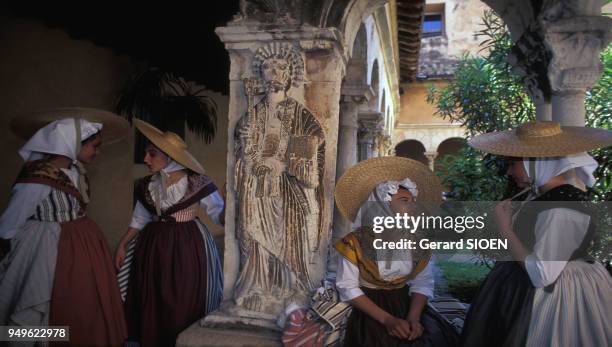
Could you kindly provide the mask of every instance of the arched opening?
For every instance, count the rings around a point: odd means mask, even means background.
[[[403,157],[411,159],[416,160],[428,166],[428,160],[425,154],[426,149],[424,145],[420,141],[416,140],[405,140],[395,145],[395,152],[396,156]]]
[[[374,93],[374,97],[370,99],[368,106],[370,110],[377,110],[379,106],[379,97],[382,97],[379,92],[380,83],[379,80],[379,69],[378,62],[379,61],[375,60],[372,68],[370,82],[370,86]]]
[[[351,57],[348,63],[344,82],[350,82],[354,84],[365,85],[367,82],[367,33],[364,24],[362,24],[355,38]]]
[[[445,176],[448,167],[461,155],[460,152],[461,149],[467,147],[467,143],[465,139],[461,138],[449,138],[440,143],[437,149],[437,156],[434,165],[434,170],[438,173],[443,177]]]

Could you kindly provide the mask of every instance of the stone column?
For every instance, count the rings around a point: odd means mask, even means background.
[[[541,16],[545,44],[552,54],[552,58],[548,67],[548,74],[552,91],[552,119],[564,125],[577,126],[585,126],[585,92],[597,82],[602,72],[600,53],[608,44],[612,37],[610,30],[612,26],[612,18],[601,16],[601,2],[596,0],[577,1],[561,1],[555,6],[548,8]]]
[[[430,169],[430,170],[434,171],[434,167],[436,156],[437,158],[438,152],[436,151],[428,151],[424,153],[428,160],[428,165]]]
[[[383,120],[384,118],[383,113],[375,111],[359,112],[359,122],[360,126],[359,135],[359,161],[378,156],[377,139],[378,135],[382,133],[383,127]]]
[[[515,43],[509,59],[518,74],[524,77],[526,87],[536,107],[536,115],[538,120],[553,120],[565,125],[585,126],[584,100],[586,91],[593,86],[601,75],[600,53],[611,40],[612,17],[601,16],[602,0],[554,0],[539,2],[524,0],[509,1],[505,0],[483,0],[500,15],[509,28],[511,36]],[[535,4],[542,7],[533,8]]]
[[[369,86],[357,86],[343,85],[342,90],[342,100],[340,106],[340,114],[336,168],[336,182],[346,170],[356,164],[358,160],[358,131],[359,127],[358,118],[358,109],[361,104],[368,101],[374,94]],[[351,222],[346,220],[337,209],[335,209],[334,216],[332,241],[341,238],[351,231]]]
[[[209,315],[202,323],[206,326],[248,326],[278,330],[277,319],[291,301],[300,304],[310,297],[312,289],[319,284],[325,273],[334,203],[334,186],[336,174],[336,151],[340,92],[346,61],[341,34],[334,28],[316,28],[311,26],[281,25],[264,25],[248,22],[244,24],[217,28],[216,32],[228,51],[231,63],[228,120],[227,193],[224,266],[224,300],[221,309]],[[297,177],[296,189],[304,190],[304,200],[293,200],[300,222],[281,224],[263,219],[276,218],[274,213],[252,216],[263,221],[245,220],[245,205],[259,202],[242,197],[236,193],[261,195],[273,202],[284,195],[274,191],[277,174]],[[275,264],[265,266],[284,266],[295,275],[280,279],[268,279],[268,284],[260,277],[245,281],[248,271],[261,271],[251,258],[266,251]],[[276,101],[269,96],[276,85],[267,83],[273,77],[283,81],[290,80],[286,88],[275,90],[276,95],[286,93],[276,107],[280,120],[275,127],[281,130],[268,136],[266,110]],[[266,234],[278,235],[278,246],[301,248],[299,257],[287,257],[288,252],[274,250],[274,245],[266,246]],[[282,295],[275,295],[270,291],[250,291],[256,285],[277,288]],[[280,165],[268,166],[261,158],[280,160]],[[245,240],[261,251],[248,253]],[[246,290],[245,296],[237,297],[238,283],[242,293]],[[292,122],[300,122],[298,127],[291,126]],[[280,150],[287,155],[271,153]],[[249,176],[258,178],[250,181]]]
[[[390,135],[384,134],[381,133],[379,137],[378,138],[379,156],[388,156],[393,154],[391,154],[392,148],[392,140]]]

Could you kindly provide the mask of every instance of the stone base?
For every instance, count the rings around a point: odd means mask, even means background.
[[[194,324],[180,334],[177,340],[177,346],[187,347],[222,346],[252,346],[257,347],[262,346],[282,346],[281,337],[282,331],[277,324],[276,317],[265,313],[250,311],[237,307],[231,303],[231,301],[227,301],[222,304],[220,308]]]
[[[282,347],[281,336],[280,332],[267,329],[245,328],[240,328],[236,327],[232,328],[218,328],[202,327],[199,322],[196,322],[178,336],[176,347],[235,347],[239,346],[262,347]]]
[[[250,311],[233,305],[233,303],[227,301],[222,303],[221,307],[215,311],[210,313],[204,318],[200,320],[200,326],[206,328],[229,329],[258,330],[268,330],[276,332],[280,332],[282,330],[277,324],[277,317],[266,313]]]

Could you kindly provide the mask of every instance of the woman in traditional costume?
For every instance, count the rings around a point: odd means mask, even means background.
[[[594,236],[596,219],[583,202],[588,199],[584,189],[596,183],[593,173],[598,163],[584,151],[612,145],[612,132],[601,129],[563,126],[551,121],[536,121],[523,124],[514,130],[484,134],[473,138],[468,142],[471,146],[486,152],[509,157],[508,173],[516,183],[530,193],[522,207],[512,217],[510,201],[506,200],[497,205],[495,212],[501,236],[507,239],[511,257],[510,261],[498,261],[481,286],[470,307],[462,334],[462,343],[466,346],[612,346],[612,279],[602,264],[590,258],[587,251]]]
[[[372,246],[373,240],[384,234],[375,234],[369,219],[364,215],[393,216],[397,213],[414,213],[414,202],[436,204],[441,202],[442,192],[440,180],[425,166],[413,160],[399,157],[380,157],[363,161],[346,171],[336,186],[336,204],[343,215],[349,220],[354,221],[361,206],[362,226],[336,243],[335,247],[341,256],[338,263],[336,286],[342,300],[347,301],[354,307],[348,320],[344,346],[454,346],[458,340],[457,332],[445,319],[427,305],[427,300],[433,297],[434,279],[429,261],[430,255],[409,250],[395,253],[391,258],[381,257]],[[389,230],[385,233],[397,233],[397,237],[404,234],[397,230]]]
[[[127,134],[129,127],[126,121],[116,115],[100,110],[72,108],[54,110],[36,114],[37,118],[25,116],[14,120],[14,127],[19,134],[31,133],[32,127],[48,124],[38,130],[20,150],[19,155],[26,161],[14,184],[8,206],[0,218],[0,238],[10,239],[10,251],[0,264],[0,325],[29,326],[68,326],[70,346],[121,346],[128,335],[112,258],[102,231],[86,214],[89,192],[83,166],[93,160],[102,141],[112,142]]]
[[[126,304],[126,310],[130,340],[139,342],[143,346],[173,346],[179,333],[196,321],[217,308],[222,300],[222,269],[219,256],[211,233],[195,216],[200,206],[216,224],[222,224],[224,216],[224,202],[215,185],[198,162],[187,150],[187,146],[179,136],[171,132],[163,132],[143,121],[134,120],[135,127],[151,142],[146,146],[144,160],[153,174],[139,179],[136,184],[136,202],[130,227],[118,246],[115,265],[121,269],[129,243],[136,237],[133,260],[130,268]],[[120,277],[129,275],[120,272]]]

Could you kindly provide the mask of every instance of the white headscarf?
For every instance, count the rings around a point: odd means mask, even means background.
[[[410,191],[411,195],[416,198],[418,194],[418,190],[416,185],[413,181],[408,178],[403,179],[405,180],[397,181],[386,181],[378,184],[375,190],[378,197],[383,201],[391,201],[391,195],[396,195],[400,187],[402,187]]]
[[[378,184],[371,193],[367,201],[363,203],[359,211],[358,217],[353,225],[356,226],[360,226],[362,218],[370,222],[374,216],[393,216],[395,215],[390,208],[391,196],[397,194],[400,187],[407,189],[415,198],[418,194],[417,184],[408,178],[403,179],[405,180],[397,181],[385,181]]]
[[[78,156],[81,146],[81,142],[102,130],[103,125],[100,123],[94,123],[83,119],[68,118],[55,121],[38,130],[19,151],[19,155],[26,161],[31,161],[40,159],[46,154],[52,154],[65,156],[71,159],[73,165],[76,169],[78,174],[77,187],[85,203],[89,202],[88,187],[84,176],[86,171],[82,164],[78,160]]]
[[[569,179],[568,183],[572,184],[580,188],[580,183],[590,187],[594,185],[596,180],[593,173],[599,164],[591,156],[584,152],[583,153],[561,157],[539,158],[535,158],[535,177],[531,177],[529,166],[530,158],[523,158],[523,162],[525,169],[532,181],[535,188],[537,189],[548,182],[551,178],[565,173],[573,169],[577,177],[581,182],[573,182]]]
[[[52,154],[65,156],[71,158],[76,165],[78,152],[80,149],[80,142],[101,131],[103,125],[99,123],[93,123],[80,118],[80,127],[81,139],[77,141],[76,120],[72,118],[57,120],[38,130],[19,151],[19,155],[26,161],[30,161],[42,158],[43,154]]]

